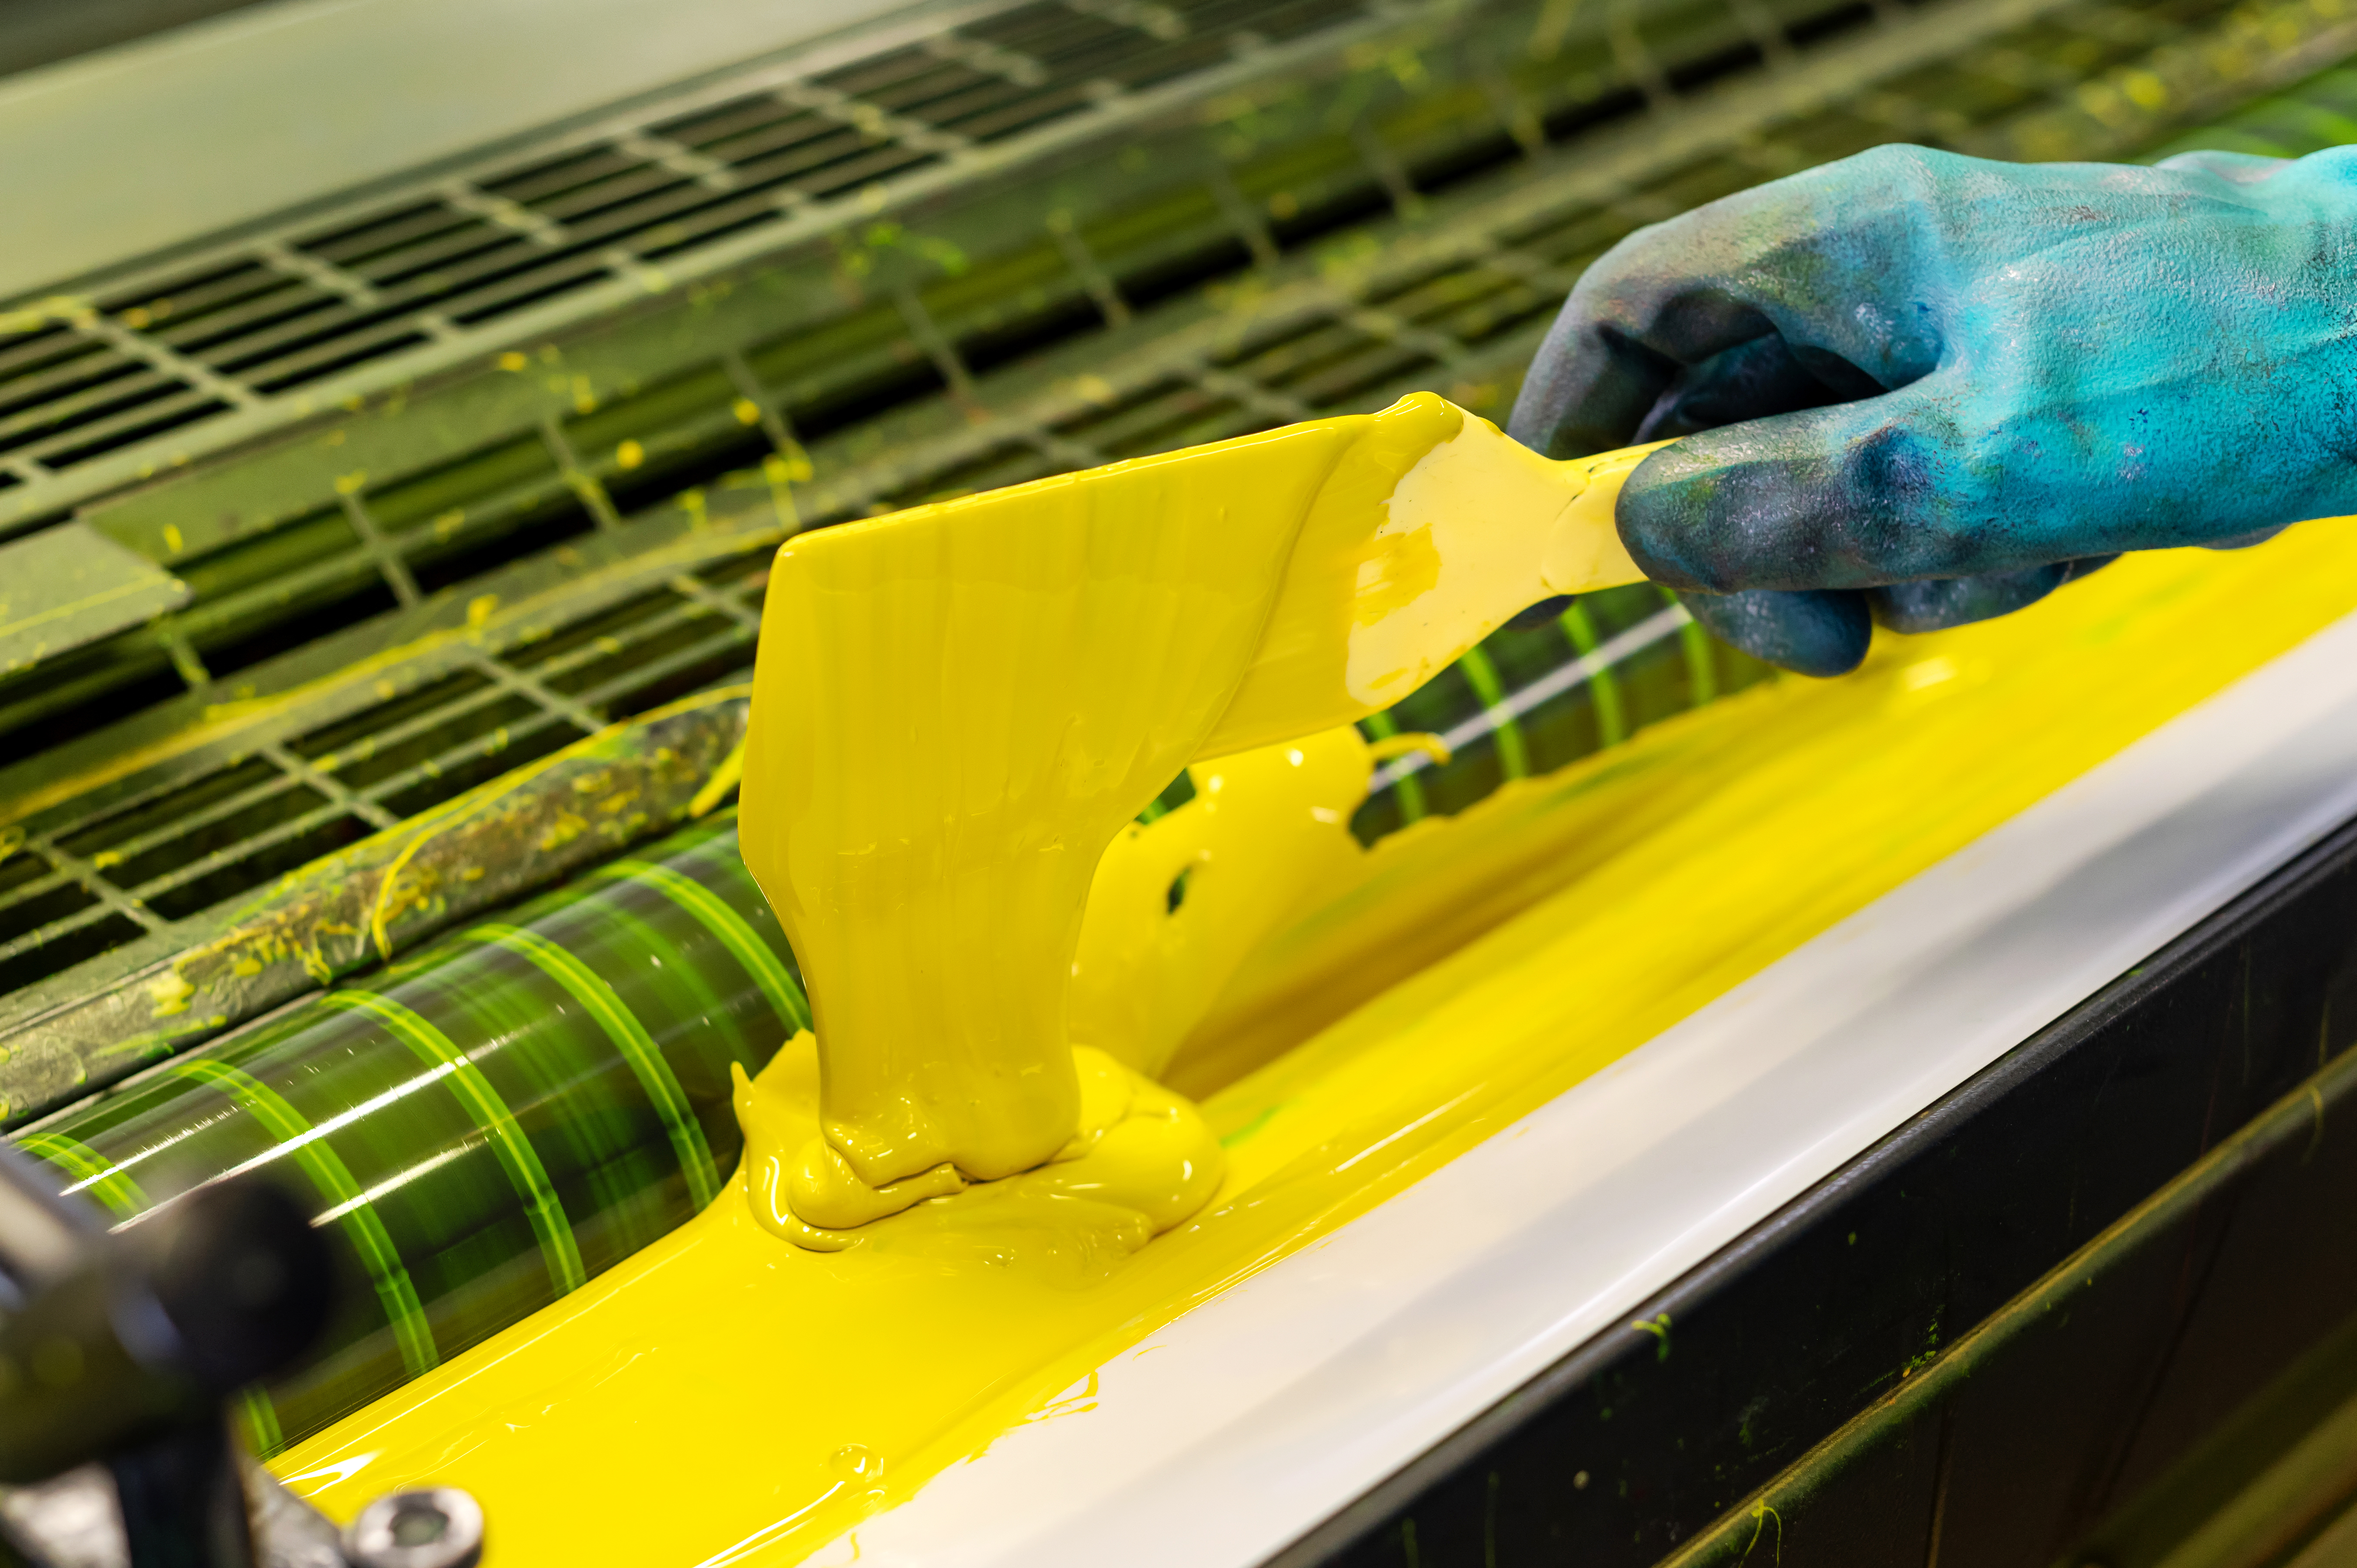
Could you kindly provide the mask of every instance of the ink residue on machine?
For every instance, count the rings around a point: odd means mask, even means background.
[[[1047,1166],[1026,1185],[1139,1197],[1167,1229],[1210,1194],[1217,1152],[1178,1108],[1113,1058],[1089,1057],[1085,1098],[1074,1046],[1142,1058],[1146,1046],[1068,1036],[1066,999],[1092,885],[1107,847],[1185,765],[1345,725],[1398,702],[1534,601],[1637,578],[1611,528],[1610,498],[1641,453],[1552,463],[1427,392],[1377,414],[1340,417],[963,499],[804,536],[781,546],[770,581],[746,761],[744,851],[811,977],[817,1040],[814,1114],[782,1089],[762,1125],[809,1127],[800,1150],[759,1155],[770,1224],[813,1245],[847,1246],[852,1230],[964,1187]],[[1338,852],[1366,785],[1366,754],[1352,731],[1327,787],[1323,828]],[[1230,932],[1267,925],[1306,891],[1270,862],[1260,909]],[[1195,816],[1236,832],[1240,812],[1205,805]],[[1242,772],[1279,779],[1304,753]],[[1168,1036],[1192,1023],[1164,998]],[[1123,900],[1161,927],[1150,898]]]
[[[1103,899],[1051,949],[1071,995],[1066,1064],[1084,1026],[1123,1044],[1081,1058],[1052,1155],[1084,1119],[1104,1123],[1137,1067],[1200,1097],[1197,1113],[1133,1086],[1131,1120],[1217,1138],[1226,1166],[1202,1208],[1147,1246],[1148,1208],[1099,1203],[1055,1170],[986,1179],[856,1228],[858,1244],[827,1251],[780,1240],[765,1161],[787,1171],[828,1116],[818,1042],[801,1041],[738,1088],[749,1138],[765,1148],[696,1219],[563,1300],[289,1452],[281,1471],[332,1511],[407,1478],[447,1478],[483,1496],[514,1531],[514,1563],[628,1551],[796,1562],[1027,1421],[1084,1416],[1095,1371],[1198,1304],[1297,1251],[1613,1060],[1770,961],[2333,618],[2352,604],[2347,536],[2322,527],[2293,533],[2268,561],[2188,553],[2141,557],[2024,614],[1888,649],[1853,682],[1761,686],[1559,772],[1519,779],[1451,818],[1428,818],[1363,850],[1339,832],[1372,763],[1361,739],[1336,736],[1191,768],[1196,800],[1138,828],[1114,819],[1083,894]],[[1219,980],[1221,816],[1257,798],[1270,812],[1266,837],[1316,879]],[[619,1466],[634,1486],[697,1498],[691,1545],[677,1517],[585,1520],[576,1498]],[[1112,973],[1143,974],[1202,1020],[1175,1042],[1125,1019]],[[1143,768],[1104,803],[1135,811],[1156,786]],[[976,1009],[1016,982],[987,972]],[[748,788],[766,779],[757,722]],[[1192,867],[1174,903],[1169,866]],[[1071,677],[1139,680],[1135,669]]]

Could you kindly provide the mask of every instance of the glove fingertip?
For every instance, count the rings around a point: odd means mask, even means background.
[[[1993,573],[1962,577],[1916,580],[1867,590],[1868,607],[1876,621],[1894,631],[1912,635],[1950,628],[2008,614],[2044,597],[2068,577],[2067,566],[2058,564],[2007,573]]]
[[[2009,572],[1988,573],[1955,578],[1914,580],[1864,590],[1868,607],[1876,622],[1896,632],[1911,635],[1946,629],[2007,615],[2038,602],[2060,587],[2101,568],[2115,556],[2100,556],[2072,559]]]
[[[1709,521],[1717,472],[1707,460],[1711,439],[1708,433],[1667,446],[1645,457],[1627,477],[1615,504],[1615,523],[1626,550],[1651,580],[1677,591],[1724,592],[1713,545],[1716,532]]]
[[[1678,598],[1694,618],[1722,641],[1777,667],[1812,677],[1827,678],[1848,673],[1862,662],[1871,644],[1873,624],[1864,593],[1843,590],[1769,591],[1750,590],[1728,594],[1681,592]]]

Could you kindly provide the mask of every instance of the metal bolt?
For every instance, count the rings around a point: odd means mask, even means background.
[[[483,1514],[477,1501],[467,1492],[447,1487],[388,1494],[366,1506],[346,1532],[345,1550],[355,1568],[474,1568],[480,1559],[484,1532]]]

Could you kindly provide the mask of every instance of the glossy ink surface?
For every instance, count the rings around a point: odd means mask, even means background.
[[[1374,757],[1356,728],[1347,726],[1189,768],[1196,796],[1150,822],[1126,824],[1106,849],[1095,873],[1072,970],[1068,1015],[1071,1036],[1157,1079],[1256,945],[1304,900],[1359,877],[1367,854],[1349,831],[1351,814],[1366,795]]]
[[[2357,530],[2319,523],[2251,553],[2142,556],[2007,619],[1886,644],[1854,680],[1762,686],[1641,732],[1626,744],[1387,838],[1262,939],[1171,1068],[1228,1155],[1220,1187],[1198,1217],[1134,1252],[1103,1230],[1011,1204],[986,1227],[884,1222],[861,1247],[825,1253],[783,1244],[755,1216],[741,1177],[694,1221],[555,1305],[300,1447],[277,1468],[339,1517],[390,1487],[431,1478],[469,1487],[490,1514],[493,1568],[608,1560],[695,1565],[854,1560],[860,1521],[1025,1422],[1088,1420],[1092,1370],[1202,1301],[1276,1264],[1634,1047],[1826,928],[2357,605]],[[1513,895],[1522,911],[1469,942],[1445,934],[1467,908]],[[1221,1061],[1211,1028],[1256,1035],[1258,1059]],[[1372,997],[1347,989],[1370,969],[1392,982]],[[1287,1027],[1351,997],[1330,1023]]]
[[[742,790],[743,852],[801,958],[812,993],[820,1084],[814,1130],[801,1151],[776,1155],[774,1229],[812,1244],[848,1245],[845,1233],[920,1203],[1057,1160],[1081,1127],[1081,1096],[1065,1014],[1085,905],[1105,848],[1188,762],[1344,725],[1398,700],[1551,588],[1542,564],[1564,528],[1609,531],[1609,508],[1574,514],[1598,464],[1548,462],[1434,395],[1417,393],[1379,414],[1331,419],[950,501],[794,539],[780,549],[769,590]],[[1566,556],[1592,576],[1633,569],[1591,547]],[[1363,757],[1338,807],[1337,829],[1364,793]],[[1232,883],[1253,851],[1241,843],[1216,875]],[[1209,1168],[1216,1154],[1205,1144],[1182,1162]]]
[[[1210,1199],[1224,1170],[1224,1155],[1193,1104],[1087,1046],[1072,1050],[1080,1101],[1078,1129],[1049,1161],[1011,1177],[949,1188],[841,1231],[813,1226],[791,1199],[809,1180],[803,1163],[826,1146],[817,1135],[821,1106],[817,1043],[806,1031],[791,1041],[756,1079],[737,1069],[736,1103],[746,1138],[745,1180],[753,1215],[770,1233],[807,1249],[899,1248],[997,1257],[1010,1266],[1017,1253],[1003,1239],[1009,1229],[1052,1239],[1046,1245],[1110,1264],[1192,1216]]]

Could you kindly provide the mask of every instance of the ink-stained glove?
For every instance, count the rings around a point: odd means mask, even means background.
[[[1903,632],[1955,625],[2018,608],[2126,550],[2252,543],[2290,521],[2357,511],[2357,146],[2289,161],[2194,153],[2152,166],[2003,164],[1893,145],[1742,192],[1628,237],[1583,275],[1534,360],[1508,429],[1555,457],[1683,435],[1634,471],[1618,502],[1617,525],[1635,561],[1722,638],[1770,661],[1811,674],[1837,675],[1863,659],[1875,619]]]

